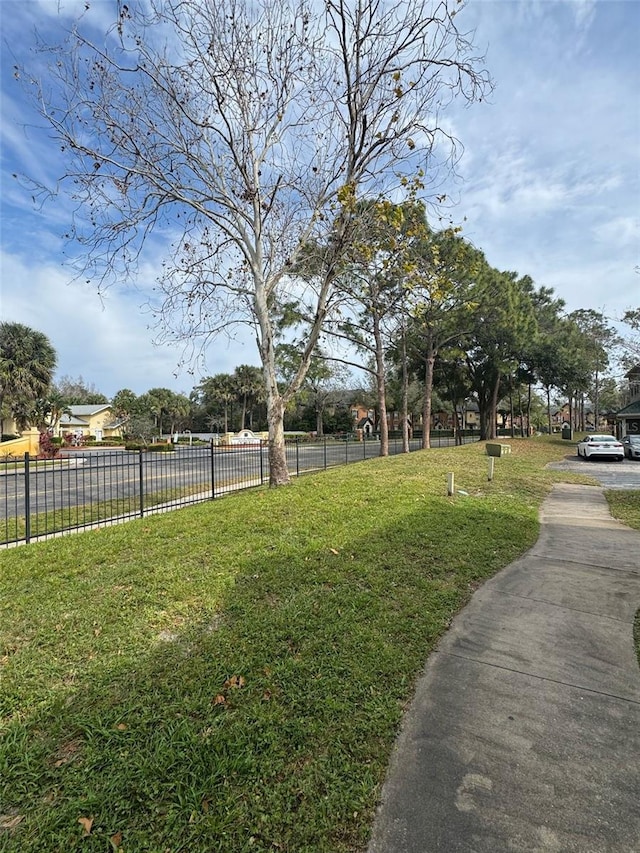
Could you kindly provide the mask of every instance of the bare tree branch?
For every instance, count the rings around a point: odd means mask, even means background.
[[[165,259],[159,280],[156,313],[161,335],[187,343],[190,354],[239,323],[253,326],[263,368],[270,434],[272,484],[288,482],[283,439],[283,408],[303,382],[320,335],[334,308],[334,282],[356,228],[355,199],[424,191],[433,174],[435,146],[439,139],[448,140],[450,157],[455,157],[456,141],[443,131],[439,115],[455,97],[477,101],[491,85],[468,35],[456,28],[460,3],[444,0],[329,0],[321,7],[310,0],[274,3],[269,0],[150,0],[142,5],[118,3],[113,27],[99,37],[91,28],[91,11],[85,13],[63,46],[39,45],[52,58],[46,82],[31,79],[42,116],[60,147],[67,166],[55,192],[67,191],[77,206],[68,235],[83,248],[81,272],[102,287],[135,275],[143,252],[152,244]],[[323,275],[313,281],[314,302],[306,316],[300,364],[287,389],[280,389],[276,380],[275,351],[279,306],[300,297],[302,285],[292,273],[310,241],[330,247]]]

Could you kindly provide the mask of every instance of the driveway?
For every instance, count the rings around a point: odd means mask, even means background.
[[[548,464],[548,468],[593,476],[605,489],[640,490],[640,461],[627,459],[622,461],[593,459],[586,460],[576,455],[574,450],[561,461]]]

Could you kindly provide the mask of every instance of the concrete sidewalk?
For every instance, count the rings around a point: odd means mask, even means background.
[[[560,484],[542,505],[542,532],[534,548],[479,589],[428,660],[392,759],[368,853],[502,853],[640,853],[640,671],[633,647],[633,620],[640,603],[640,534],[611,519],[601,488]]]

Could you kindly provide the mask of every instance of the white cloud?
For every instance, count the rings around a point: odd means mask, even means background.
[[[139,395],[152,387],[166,387],[188,394],[203,373],[198,369],[193,376],[179,366],[183,352],[180,346],[153,346],[152,317],[143,308],[144,294],[133,291],[109,289],[101,301],[93,289],[72,283],[60,268],[51,265],[35,266],[25,259],[3,252],[0,258],[0,274],[2,283],[1,314],[3,320],[23,323],[44,333],[48,336],[58,355],[58,375],[82,376],[104,394],[111,397],[119,388],[128,387]],[[208,348],[206,373],[232,372],[239,363],[258,363],[256,350],[246,339],[231,346],[223,339]]]
[[[640,3],[611,0],[478,0],[463,8],[458,19],[462,30],[475,28],[478,53],[487,49],[487,64],[498,86],[487,102],[465,109],[459,106],[442,114],[441,125],[461,140],[466,152],[458,166],[465,182],[442,188],[461,201],[452,214],[457,221],[467,218],[463,234],[483,250],[492,266],[531,275],[538,286],[552,286],[570,308],[606,308],[613,314],[640,303],[640,278],[633,270],[640,263],[638,225],[640,218],[640,116],[637,108],[640,74],[636,45],[640,24]],[[182,352],[177,348],[153,348],[148,316],[140,309],[146,295],[122,288],[109,290],[103,306],[93,291],[69,285],[60,264],[63,247],[59,237],[68,226],[73,205],[61,198],[38,213],[9,173],[20,169],[42,179],[59,175],[56,146],[22,128],[31,121],[10,73],[12,60],[5,56],[1,132],[3,162],[2,317],[23,322],[48,333],[60,355],[60,373],[83,376],[109,395],[125,385],[140,393],[157,384],[188,391],[197,380],[186,373],[173,377]],[[26,46],[26,36],[37,22],[49,34],[58,16],[58,0],[0,0],[3,36],[7,42]],[[208,373],[231,372],[240,363],[258,363],[255,344],[246,337],[244,345],[220,341],[209,348]],[[101,25],[113,17],[114,3],[94,0],[84,23],[99,19]],[[60,0],[66,23],[84,7],[84,0]],[[141,288],[156,277],[152,266],[146,266],[138,276]],[[167,249],[157,241],[155,247],[158,257]]]
[[[595,19],[596,13],[596,0],[573,0],[571,8],[575,18],[576,25],[579,30],[584,32],[590,29]]]
[[[626,248],[638,250],[640,246],[640,217],[624,216],[616,216],[611,219],[595,225],[592,232],[595,239],[605,244],[612,250]]]

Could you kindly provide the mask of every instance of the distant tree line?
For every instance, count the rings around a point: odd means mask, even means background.
[[[326,339],[348,339],[354,357],[337,358],[318,345],[303,385],[287,407],[283,421],[287,430],[326,434],[348,432],[354,428],[352,409],[355,404],[372,412],[384,455],[384,433],[393,412],[401,430],[404,423],[420,427],[424,446],[428,446],[432,412],[448,412],[454,425],[462,427],[461,414],[469,401],[478,404],[481,438],[494,438],[499,422],[510,422],[516,434],[525,434],[525,424],[551,432],[553,408],[569,404],[569,417],[575,429],[586,429],[588,409],[595,424],[602,413],[614,411],[625,403],[625,383],[611,374],[612,366],[623,372],[638,361],[639,310],[629,310],[622,319],[630,333],[620,337],[607,317],[588,308],[564,314],[562,301],[546,288],[536,290],[531,279],[489,269],[479,252],[463,245],[459,236],[448,232],[433,239],[454,242],[457,261],[474,264],[474,275],[454,270],[455,264],[449,259],[448,276],[458,279],[468,275],[467,300],[450,298],[450,312],[437,314],[437,300],[446,301],[446,284],[428,282],[430,302],[420,301],[415,270],[411,290],[385,316],[381,362],[374,358],[375,336],[367,334],[367,310],[348,315],[345,300],[343,321],[327,331]],[[9,419],[21,430],[32,424],[46,431],[75,405],[109,405],[124,434],[145,438],[182,432],[222,433],[247,428],[262,431],[267,429],[267,409],[261,370],[258,366],[240,365],[232,372],[203,377],[188,395],[159,387],[138,395],[125,387],[110,399],[81,376],[53,379],[57,356],[45,334],[18,323],[4,322],[0,324],[0,409],[3,435]],[[278,375],[285,384],[297,360],[296,343],[279,343],[278,348]],[[355,385],[348,365],[363,368],[370,378],[361,388]],[[445,251],[438,249],[439,262],[445,264]]]

